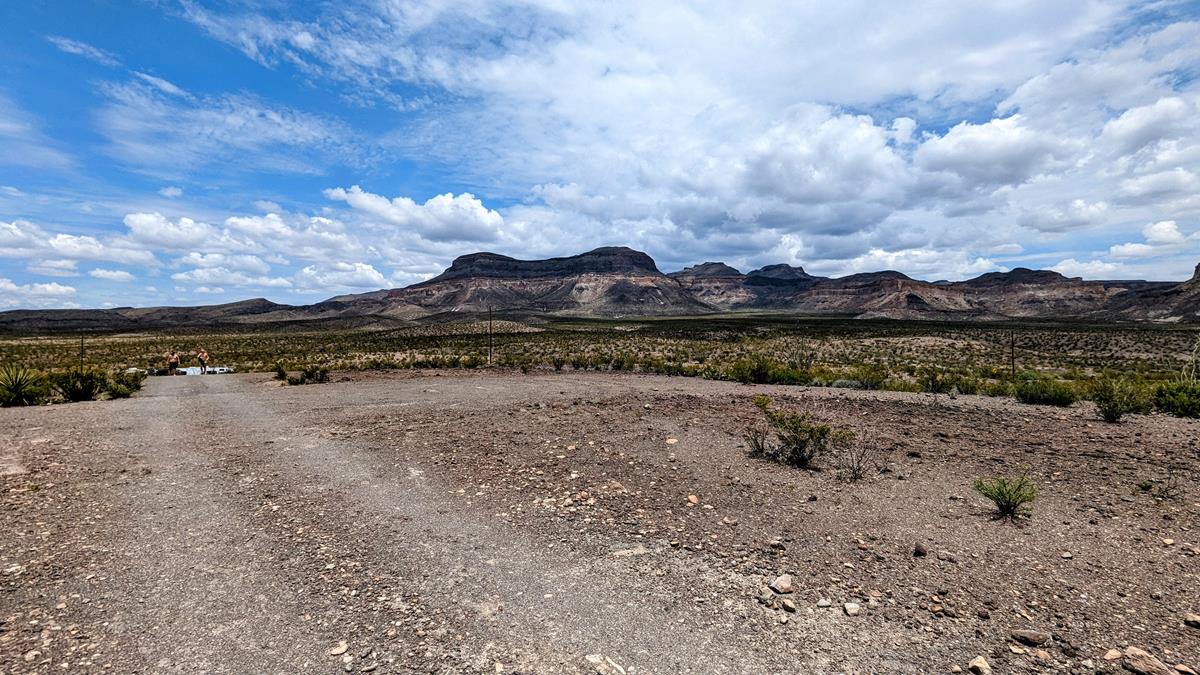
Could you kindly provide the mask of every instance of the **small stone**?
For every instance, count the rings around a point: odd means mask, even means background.
[[[782,600],[782,606],[785,611],[793,613],[796,612],[797,608],[795,603],[791,598],[786,598]]]
[[[625,670],[610,658],[604,656],[600,654],[589,654],[584,657],[594,674],[599,675],[625,675]]]
[[[860,605],[854,603],[848,602],[844,603],[843,607],[845,614],[852,617],[860,615],[861,609]]]
[[[700,498],[696,495],[688,495],[687,499],[688,503],[692,505],[696,505],[700,504]]]
[[[31,650],[26,652],[23,657],[25,662],[31,662],[37,659],[41,654],[41,652],[37,650]]]
[[[1168,538],[1163,538],[1162,543],[1166,546],[1171,546],[1175,543],[1174,539]]]
[[[949,670],[950,670],[951,673],[960,673],[962,672],[962,668],[956,664],[951,666]]]
[[[1064,559],[1072,559],[1074,555],[1070,552],[1063,552],[1060,556]]]
[[[817,607],[822,608],[827,608],[831,606],[831,601],[825,598],[821,598],[816,603]]]
[[[913,552],[913,557],[924,557],[928,555],[928,549],[925,544],[918,542],[914,545]]]
[[[1028,646],[1041,646],[1050,640],[1050,635],[1041,631],[1031,630],[1017,630],[1012,632],[1012,638],[1018,642]]]
[[[669,445],[674,445],[678,443],[678,439],[674,438],[667,438],[665,442]]]
[[[1174,666],[1174,670],[1183,675],[1197,675],[1196,671],[1185,664],[1180,663]]]
[[[986,659],[982,656],[978,656],[969,662],[968,667],[970,672],[976,675],[991,675],[992,670]]]
[[[348,651],[349,646],[346,641],[339,641],[336,645],[328,650],[329,655],[334,656],[340,656],[344,654]]]
[[[782,594],[791,594],[794,590],[793,582],[791,575],[785,574],[778,577],[769,584],[770,588],[777,593]]]
[[[1122,652],[1118,649],[1109,649],[1105,654],[1103,658],[1108,661],[1113,661],[1122,658]]]
[[[1192,613],[1187,613],[1184,618],[1184,624],[1192,628],[1200,629],[1200,614]]]
[[[1154,655],[1140,648],[1131,646],[1124,649],[1122,667],[1131,672],[1141,675],[1175,675],[1172,669],[1168,667]]]
[[[976,615],[979,619],[984,620],[990,619],[990,611],[986,608],[980,608],[976,611]]]

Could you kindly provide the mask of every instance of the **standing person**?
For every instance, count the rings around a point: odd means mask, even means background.
[[[207,374],[207,363],[209,359],[209,355],[205,349],[201,348],[196,354],[200,367],[201,374]]]
[[[177,350],[172,349],[168,356],[168,374],[173,376],[176,375],[180,364],[180,356]]]

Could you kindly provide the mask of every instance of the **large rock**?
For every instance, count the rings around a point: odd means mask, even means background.
[[[991,675],[992,671],[990,665],[983,656],[978,656],[969,662],[968,666],[968,670],[976,675]]]
[[[1029,646],[1040,646],[1052,639],[1050,634],[1035,630],[1016,630],[1011,633],[1013,639],[1022,644]]]
[[[1175,671],[1150,653],[1140,648],[1131,646],[1126,648],[1123,653],[1122,666],[1128,671],[1142,675],[1178,675]]]
[[[791,594],[794,590],[793,581],[791,575],[785,574],[778,577],[769,584],[770,588],[777,593],[784,594]]]

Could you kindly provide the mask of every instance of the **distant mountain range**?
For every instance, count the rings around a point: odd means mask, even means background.
[[[962,282],[918,281],[896,271],[864,273],[837,278],[812,276],[799,267],[778,264],[744,273],[722,262],[707,262],[668,274],[662,273],[649,255],[626,247],[605,247],[575,256],[527,261],[485,252],[460,256],[438,277],[403,288],[340,296],[308,306],[287,306],[260,299],[221,305],[193,307],[122,308],[98,310],[17,310],[0,313],[0,331],[28,333],[69,330],[117,331],[226,325],[318,325],[332,327],[403,325],[449,313],[508,312],[604,317],[700,314],[741,310],[845,315],[867,318],[989,320],[1012,318],[1043,318],[1200,323],[1200,264],[1191,280],[1181,282],[1087,281],[1050,271],[1024,269],[990,273]]]

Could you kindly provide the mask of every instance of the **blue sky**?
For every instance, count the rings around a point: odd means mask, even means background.
[[[9,3],[0,8],[0,308],[202,304],[262,296],[293,304],[418,281],[439,272],[457,255],[483,249],[531,259],[621,243],[648,251],[665,270],[721,259],[743,269],[784,261],[829,276],[889,268],[927,279],[960,279],[1019,266],[1050,268],[1085,278],[1187,279],[1200,255],[1200,10],[1194,2],[1071,0],[1053,3],[855,2],[816,8],[781,2],[712,3],[378,0],[358,3],[126,2]]]

